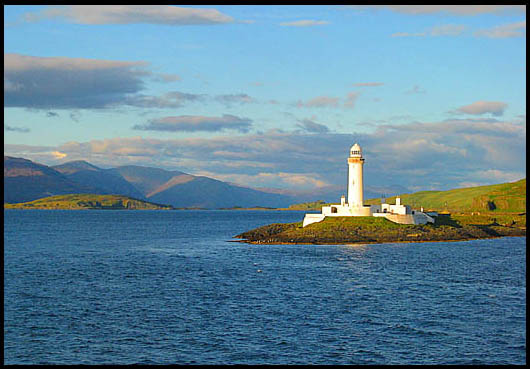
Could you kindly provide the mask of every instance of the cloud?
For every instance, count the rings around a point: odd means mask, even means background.
[[[462,16],[470,16],[484,14],[504,15],[512,13],[513,14],[521,14],[526,12],[526,5],[354,5],[349,7],[371,10],[385,9],[404,14],[414,15],[437,14],[448,14]]]
[[[431,28],[429,32],[431,36],[457,36],[463,33],[464,31],[467,27],[464,25],[447,24],[445,25],[435,26]]]
[[[435,37],[442,36],[457,36],[463,33],[467,27],[463,25],[447,24],[445,25],[434,26],[427,30],[423,32],[414,33],[402,32],[397,32],[392,34],[391,37],[420,37],[431,36]]]
[[[260,133],[199,138],[161,139],[135,137],[94,140],[86,142],[69,142],[56,147],[36,148],[19,145],[4,144],[4,155],[20,156],[32,159],[54,160],[49,153],[55,150],[68,155],[69,160],[83,159],[102,167],[133,164],[181,170],[191,174],[209,172],[213,178],[250,178],[256,175],[269,179],[267,187],[286,187],[296,190],[296,178],[289,181],[274,177],[278,173],[286,173],[316,180],[345,191],[347,172],[346,158],[348,150],[354,142],[360,142],[366,161],[364,166],[365,186],[373,186],[383,183],[402,186],[412,190],[457,188],[460,183],[477,183],[482,185],[502,182],[506,179],[517,179],[526,177],[526,126],[516,122],[475,118],[471,119],[456,119],[434,122],[415,122],[399,124],[380,125],[371,133],[346,134],[329,132],[313,133],[301,130],[289,131],[272,130]],[[318,188],[316,182],[307,187]]]
[[[67,154],[59,152],[60,151],[52,151],[51,154],[52,155],[57,159],[62,159],[68,156],[67,155]]]
[[[80,114],[79,112],[70,112],[69,116],[71,120],[76,121],[74,122],[79,122]]]
[[[145,125],[135,125],[133,129],[143,130],[166,131],[174,132],[179,131],[193,132],[202,131],[209,131],[236,130],[244,133],[249,131],[252,121],[247,118],[240,118],[236,116],[226,114],[221,117],[192,116],[186,115],[165,117],[151,120]]]
[[[4,130],[6,131],[13,132],[26,133],[30,132],[30,130],[29,128],[21,127],[12,127],[8,125],[4,124]]]
[[[144,88],[143,77],[150,74],[145,68],[146,62],[130,62],[77,58],[55,57],[38,57],[15,54],[4,54],[4,107],[22,107],[42,109],[89,108],[103,108],[123,101],[128,94],[136,93]]]
[[[160,73],[153,76],[153,80],[161,82],[171,82],[180,81],[181,79],[180,75],[172,74]]]
[[[189,103],[203,101],[218,102],[228,106],[235,103],[241,104],[257,102],[254,98],[244,93],[213,96],[175,91],[156,96],[148,95],[141,93],[145,88],[145,80],[150,78],[158,81],[169,82],[180,79],[176,74],[155,74],[147,69],[148,63],[141,61],[134,62],[60,57],[39,57],[16,54],[4,54],[4,107],[23,107],[37,109],[99,109],[114,108],[124,105],[146,108],[179,108]]]
[[[425,32],[419,33],[398,32],[397,32],[392,34],[391,33],[391,37],[423,37],[427,35]]]
[[[299,122],[296,126],[307,132],[312,133],[325,133],[329,132],[329,128],[326,126],[322,124],[317,123],[312,120],[308,119],[297,120]]]
[[[478,37],[497,38],[502,38],[521,37],[525,36],[526,32],[526,20],[521,22],[515,23],[498,26],[490,29],[484,29],[474,32],[474,36]]]
[[[330,23],[326,21],[308,20],[298,20],[300,21],[284,22],[280,23],[280,26],[302,27],[308,27],[312,26],[325,25]]]
[[[356,101],[360,94],[360,92],[352,92],[348,93],[344,106],[348,108],[354,108]]]
[[[326,107],[336,107],[338,104],[339,98],[324,96],[320,96],[309,100],[306,102],[298,101],[296,105],[298,106],[296,107],[319,107],[317,108]]]
[[[502,102],[488,101],[479,101],[458,108],[452,113],[462,113],[475,115],[479,115],[483,114],[490,113],[495,116],[502,116],[508,104]]]
[[[175,26],[190,25],[210,25],[230,23],[234,22],[233,18],[220,12],[216,9],[198,8],[187,8],[165,5],[66,5],[64,6],[56,6],[47,8],[38,13],[26,13],[24,17],[28,21],[37,21],[43,19],[58,18],[64,18],[73,23],[86,24],[130,24],[139,23],[162,24]]]
[[[357,87],[371,87],[380,86],[384,85],[384,83],[378,82],[369,82],[365,83],[356,83],[352,84],[352,86]]]
[[[251,103],[255,102],[255,99],[254,99],[250,96],[246,94],[240,93],[242,94],[233,94],[219,95],[215,97],[215,100],[225,105],[226,106],[230,106],[235,103],[242,104]]]
[[[179,108],[190,102],[202,101],[206,99],[206,95],[186,93],[174,91],[161,95],[163,96],[153,96],[137,94],[137,95],[126,96],[121,103],[132,106],[147,108]]]

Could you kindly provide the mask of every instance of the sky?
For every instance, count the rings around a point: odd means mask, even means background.
[[[254,188],[273,188],[296,193],[346,189],[348,148],[357,142],[363,148],[365,187],[400,186],[408,191],[441,190],[514,181],[526,177],[526,6],[522,5],[226,6],[110,5],[40,6],[4,5],[4,155],[26,158],[49,166],[82,159],[103,168],[125,165],[142,165],[206,176]]]

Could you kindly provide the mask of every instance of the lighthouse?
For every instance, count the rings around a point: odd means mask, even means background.
[[[342,195],[340,204],[331,204],[328,206],[323,206],[320,214],[311,213],[305,214],[303,222],[303,227],[320,222],[327,217],[382,217],[392,222],[403,224],[419,224],[434,223],[434,219],[429,215],[422,211],[414,210],[413,212],[410,206],[401,204],[401,199],[397,196],[395,204],[363,205],[363,170],[364,160],[361,148],[356,142],[350,149],[347,160],[348,164],[348,173],[347,204],[345,197]]]
[[[363,165],[365,160],[362,156],[362,151],[360,146],[356,143],[351,147],[349,156],[347,160],[348,164],[348,206],[351,208],[359,208],[363,207]]]

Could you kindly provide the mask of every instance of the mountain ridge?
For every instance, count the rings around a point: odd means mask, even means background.
[[[32,201],[41,198],[56,195],[83,193],[123,195],[143,200],[166,204],[180,208],[198,207],[203,208],[216,208],[240,206],[245,207],[255,206],[274,207],[286,206],[294,200],[290,196],[269,193],[238,185],[234,185],[208,177],[191,175],[180,171],[170,171],[159,168],[132,165],[103,169],[83,160],[73,161],[50,167],[27,159],[4,156],[4,203],[16,203]],[[35,181],[35,176],[47,174],[46,180]],[[35,182],[40,182],[35,190]]]

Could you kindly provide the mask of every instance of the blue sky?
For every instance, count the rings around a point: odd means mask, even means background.
[[[511,181],[526,177],[526,6],[205,6],[156,6],[4,6],[4,153],[50,165],[82,159],[102,167],[133,164],[173,169],[254,187],[272,187],[298,192],[345,188],[346,156],[350,146],[358,141],[366,156],[365,174],[367,186],[400,185],[410,190],[443,189]]]

